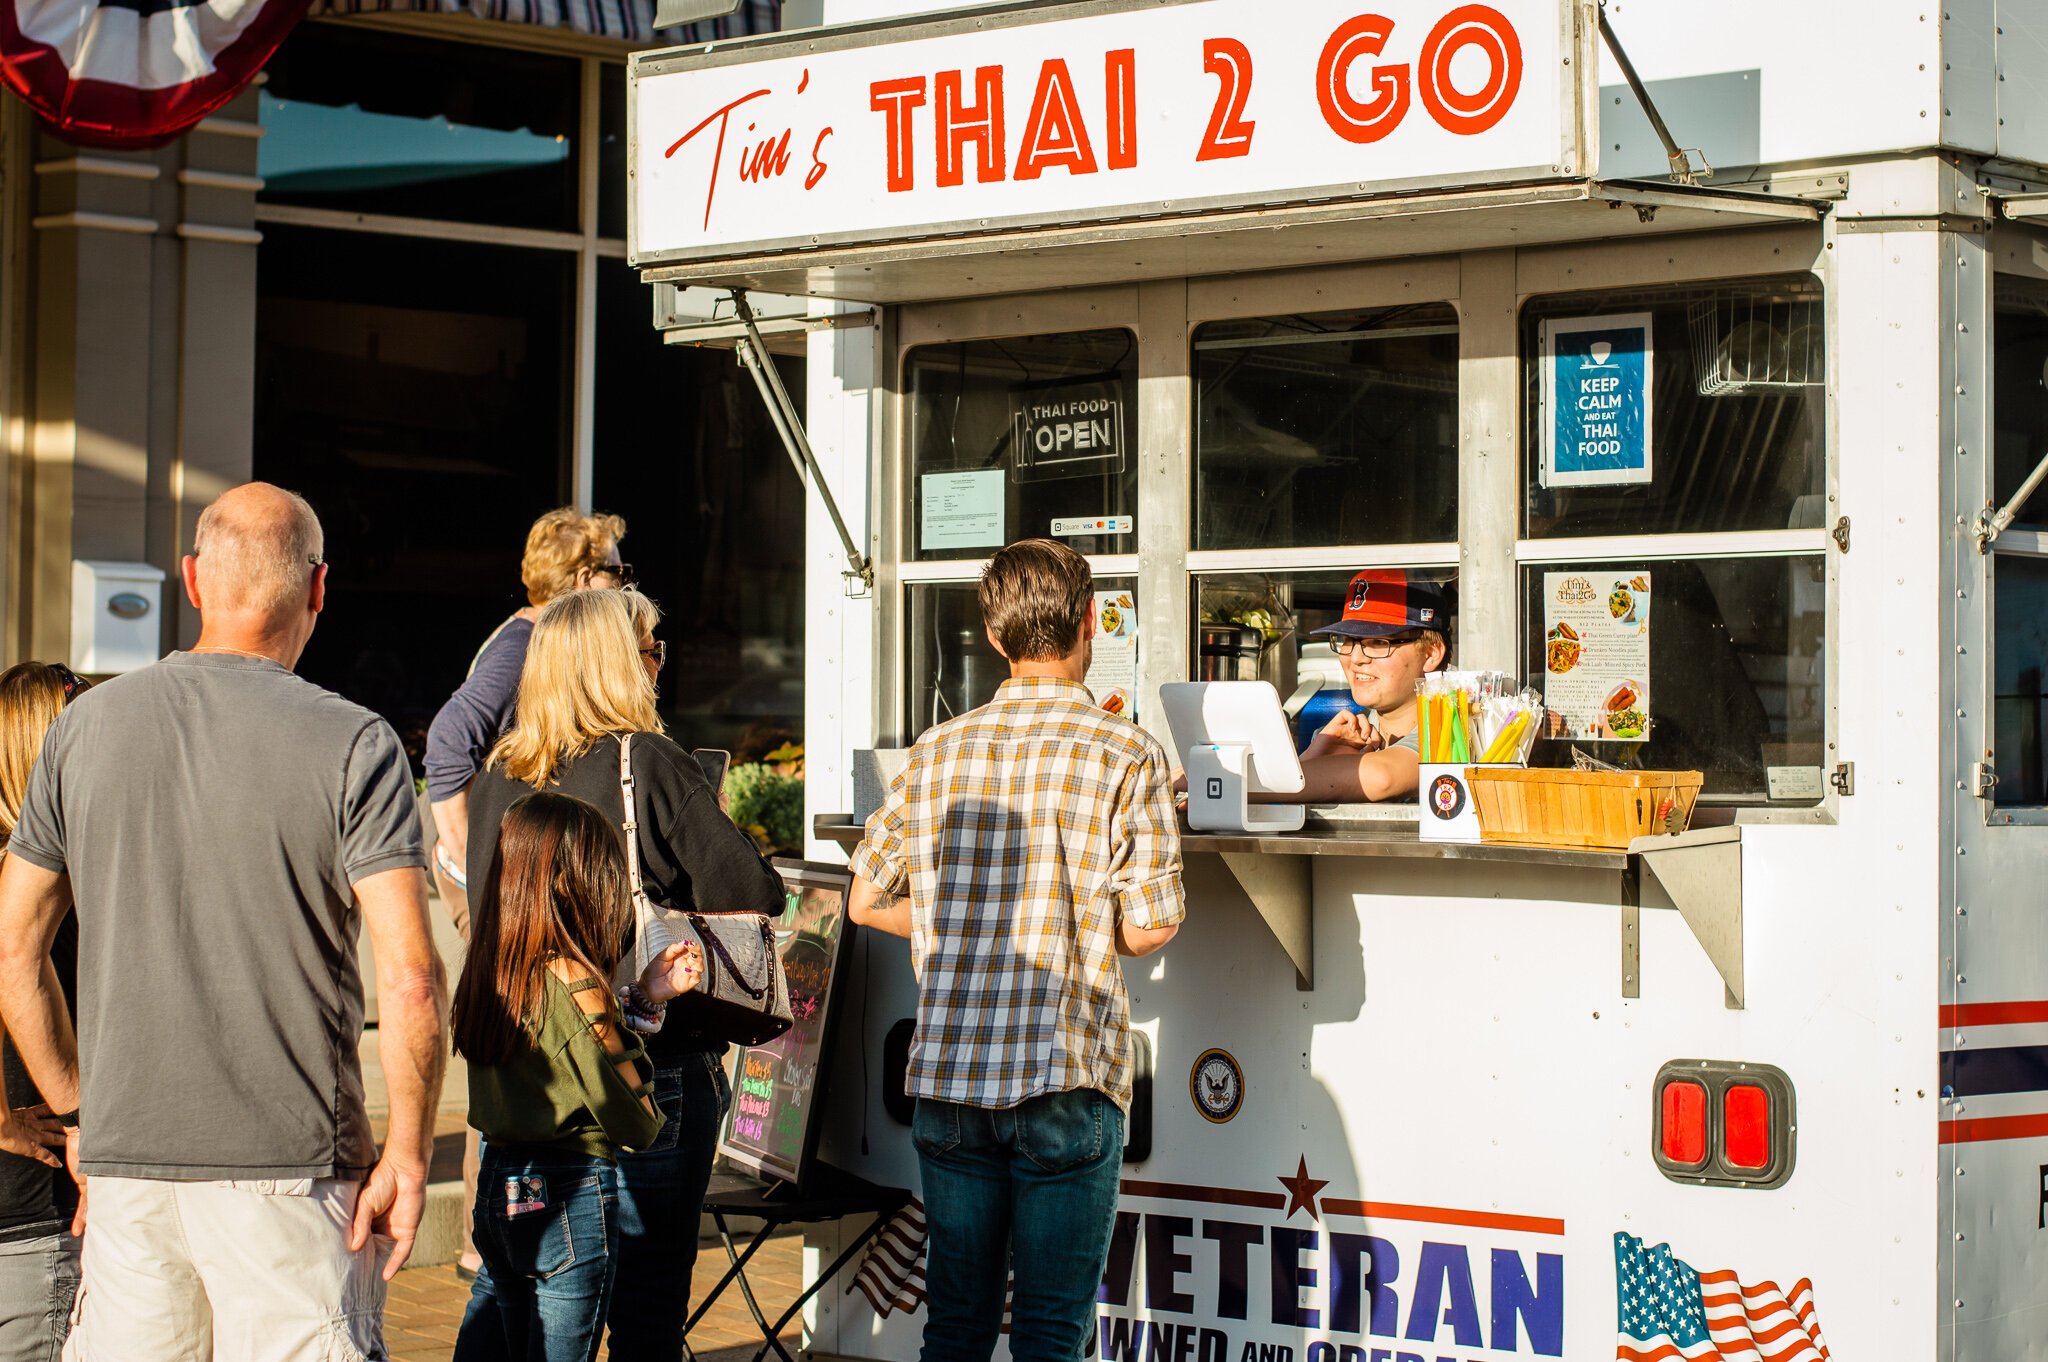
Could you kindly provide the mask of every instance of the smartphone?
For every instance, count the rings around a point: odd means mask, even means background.
[[[694,749],[692,753],[714,791],[722,792],[725,776],[731,761],[731,752],[721,749]]]

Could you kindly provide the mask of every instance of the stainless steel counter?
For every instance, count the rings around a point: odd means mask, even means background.
[[[1296,967],[1298,987],[1305,991],[1314,987],[1314,949],[1311,898],[1314,868],[1324,858],[1355,859],[1386,858],[1505,863],[1536,869],[1609,871],[1618,877],[1623,996],[1640,996],[1641,875],[1646,867],[1668,900],[1647,905],[1677,910],[1724,979],[1728,1007],[1741,1008],[1744,994],[1741,843],[1738,825],[1695,828],[1682,834],[1638,838],[1625,852],[1493,843],[1448,843],[1419,841],[1415,819],[1399,817],[1400,807],[1352,810],[1311,806],[1304,830],[1285,834],[1230,834],[1182,830],[1183,855],[1215,855],[1227,867]],[[849,848],[859,841],[863,826],[849,815],[818,815],[814,835]]]

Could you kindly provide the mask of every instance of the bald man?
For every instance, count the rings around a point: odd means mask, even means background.
[[[67,1158],[90,1204],[80,1308],[63,1356],[88,1362],[326,1362],[340,1356],[380,1358],[384,1284],[409,1253],[421,1215],[445,1047],[446,983],[430,937],[419,823],[409,767],[388,723],[292,673],[323,608],[327,575],[319,520],[299,496],[254,482],[228,491],[203,512],[181,577],[203,624],[197,645],[79,696],[49,732],[0,874],[0,1018],[53,1111],[69,1126]],[[368,925],[381,1003],[377,1044],[391,1104],[382,1157],[372,1140],[357,1049],[365,1012],[354,942]],[[48,959],[49,941],[75,897],[80,931],[76,1038]]]

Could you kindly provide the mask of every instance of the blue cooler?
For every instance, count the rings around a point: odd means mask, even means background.
[[[1317,691],[1303,704],[1296,717],[1297,753],[1303,751],[1318,731],[1338,714],[1343,712],[1364,713],[1364,708],[1352,699],[1348,685],[1340,687],[1325,687]]]

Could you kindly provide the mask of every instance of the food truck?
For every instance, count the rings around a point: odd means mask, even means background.
[[[1169,742],[1160,687],[1189,680],[1265,680],[1296,720],[1342,685],[1321,628],[1362,568],[1400,569],[1455,586],[1454,663],[1538,687],[1562,725],[1530,762],[1700,773],[1690,821],[1617,845],[1425,840],[1417,802],[1310,807],[1299,832],[1185,834],[1186,925],[1167,951],[1126,968],[1144,1070],[1093,1355],[1342,1362],[1624,1357],[2048,1359],[2048,752],[2048,493],[2037,492],[2048,447],[2048,10],[1982,0],[1694,6],[1572,0],[1074,0],[975,7],[847,2],[810,29],[638,55],[631,64],[631,254],[674,341],[737,344],[805,472],[811,506],[806,729],[813,860],[842,859],[893,750],[989,697],[1002,674],[974,605],[979,567],[1003,543],[1053,535],[1089,557],[1099,597],[1093,691]],[[889,1051],[916,999],[904,943],[859,939],[825,1070],[819,1158],[877,1183],[918,1186]],[[920,1343],[914,1235],[823,1290],[805,1321],[814,1357],[910,1360]],[[783,393],[762,352],[764,327],[809,357],[803,391]],[[826,1222],[806,1242],[815,1268],[859,1227]]]

